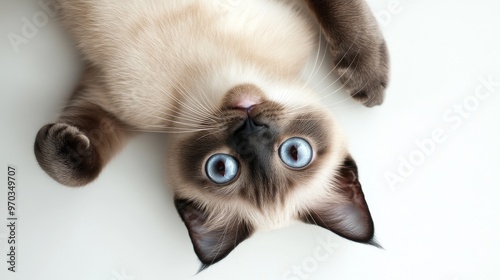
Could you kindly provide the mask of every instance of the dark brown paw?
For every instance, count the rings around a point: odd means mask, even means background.
[[[98,176],[101,168],[100,162],[88,137],[77,128],[68,124],[60,123],[46,125],[40,129],[36,137],[34,148],[35,155],[39,164],[47,174],[60,183],[69,186],[81,186],[87,184]]]
[[[377,105],[381,105],[383,103],[385,95],[386,84],[381,82],[377,82],[379,83],[368,84],[365,86],[356,90],[351,90],[350,94],[352,98],[368,107],[373,107]]]
[[[386,89],[389,81],[389,60],[385,43],[382,43],[378,46],[373,46],[369,48],[365,48],[360,51],[342,56],[336,63],[336,71],[345,87],[351,96],[357,101],[368,107],[372,107],[383,103]]]

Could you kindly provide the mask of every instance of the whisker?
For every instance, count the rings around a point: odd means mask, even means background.
[[[354,45],[354,44],[357,40],[358,37],[356,37],[351,44],[346,52],[345,51],[342,57],[336,64],[328,73],[323,79],[318,82],[318,84],[322,82],[335,71],[342,61],[343,61],[347,54],[351,49]],[[328,88],[332,85],[338,81],[338,78],[334,83],[330,84],[327,88]],[[356,56],[356,58],[359,53],[359,50]],[[323,88],[322,92],[324,90]]]
[[[318,61],[321,48],[321,40],[322,34],[321,27],[319,27],[318,46],[318,48],[315,61],[311,72],[307,80],[302,89],[306,87],[317,72],[314,72],[315,69]],[[326,49],[323,58],[323,60],[326,54]],[[320,68],[319,66],[318,69]]]
[[[346,88],[346,83],[343,83],[341,87],[334,91],[326,95],[320,97],[315,101],[320,101],[343,89],[345,86]],[[342,78],[342,76],[346,73],[344,72],[329,86],[320,92],[320,93],[324,91],[324,90],[328,88],[332,85],[337,81]],[[301,109],[305,106],[307,106],[308,105],[303,105],[291,109],[290,111],[293,112]],[[359,53],[360,52],[358,52],[352,62],[350,63],[349,68],[350,68],[356,59],[356,58]],[[354,73],[354,71],[351,71],[351,74],[347,80],[351,80],[350,79]],[[341,102],[345,102],[344,101],[349,99],[350,98],[346,98],[341,101]]]
[[[201,117],[189,115],[187,116],[179,116],[177,111],[162,104],[160,104],[161,107],[167,111],[173,112],[174,113],[164,112],[166,111],[161,111],[150,108],[156,112],[158,112],[162,115],[163,115],[182,120],[197,122],[201,122],[207,120]],[[140,104],[147,106],[146,102],[139,101],[144,99],[139,99],[135,96],[134,100],[140,102]],[[163,118],[163,120],[167,121],[171,121],[173,120]]]
[[[214,132],[207,134],[204,135],[196,139],[196,141],[198,141],[204,138],[215,134],[219,132],[220,131],[214,131]]]
[[[165,127],[167,128],[164,128],[169,130],[153,130],[133,129],[124,129],[127,131],[145,133],[153,133],[172,134],[191,133],[199,132],[204,131],[208,131],[213,129],[195,129],[183,130],[173,131],[169,129],[174,129],[176,128],[171,128]]]

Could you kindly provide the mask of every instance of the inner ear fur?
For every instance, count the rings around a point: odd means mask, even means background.
[[[180,216],[188,230],[193,246],[195,252],[202,264],[200,271],[217,262],[224,258],[240,243],[252,235],[254,228],[248,223],[243,220],[237,219],[222,219],[223,224],[214,224],[208,217],[210,216],[206,209],[191,200],[175,198],[175,205]]]
[[[332,199],[332,196],[316,205],[310,205],[307,211],[300,214],[299,218],[306,223],[317,225],[329,230],[343,237],[356,242],[364,243],[379,246],[373,239],[374,233],[374,224],[359,181],[357,166],[355,162],[349,154],[336,172],[334,172],[330,181],[332,191],[339,199]]]

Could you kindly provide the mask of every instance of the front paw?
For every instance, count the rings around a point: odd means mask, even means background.
[[[336,71],[341,81],[354,99],[368,107],[372,107],[383,103],[386,89],[389,81],[389,60],[387,48],[385,42],[380,43],[382,44],[372,46],[360,50],[355,53],[349,53],[344,55],[336,62],[337,66]]]
[[[98,157],[92,144],[87,136],[76,127],[63,123],[47,124],[40,129],[36,137],[34,148],[36,159],[44,171],[54,179],[60,183],[69,186],[82,186],[93,180],[99,174],[100,168]]]

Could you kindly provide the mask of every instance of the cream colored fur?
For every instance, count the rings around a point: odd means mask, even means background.
[[[94,96],[105,104],[110,104],[107,109],[127,122],[138,127],[151,126],[152,131],[157,126],[165,125],[165,119],[170,121],[175,99],[181,100],[187,107],[199,107],[186,95],[206,95],[207,102],[214,103],[229,89],[237,84],[251,82],[272,88],[275,80],[294,80],[302,68],[315,43],[313,26],[296,8],[280,1],[259,0],[245,1],[227,1],[234,5],[226,4],[226,0],[212,1],[117,0],[102,1],[94,0],[60,0],[61,13],[75,40],[88,61],[100,68],[109,92],[106,96]],[[271,92],[271,98],[279,98],[279,91]],[[285,28],[294,32],[283,32]],[[274,26],[271,31],[267,26]]]

